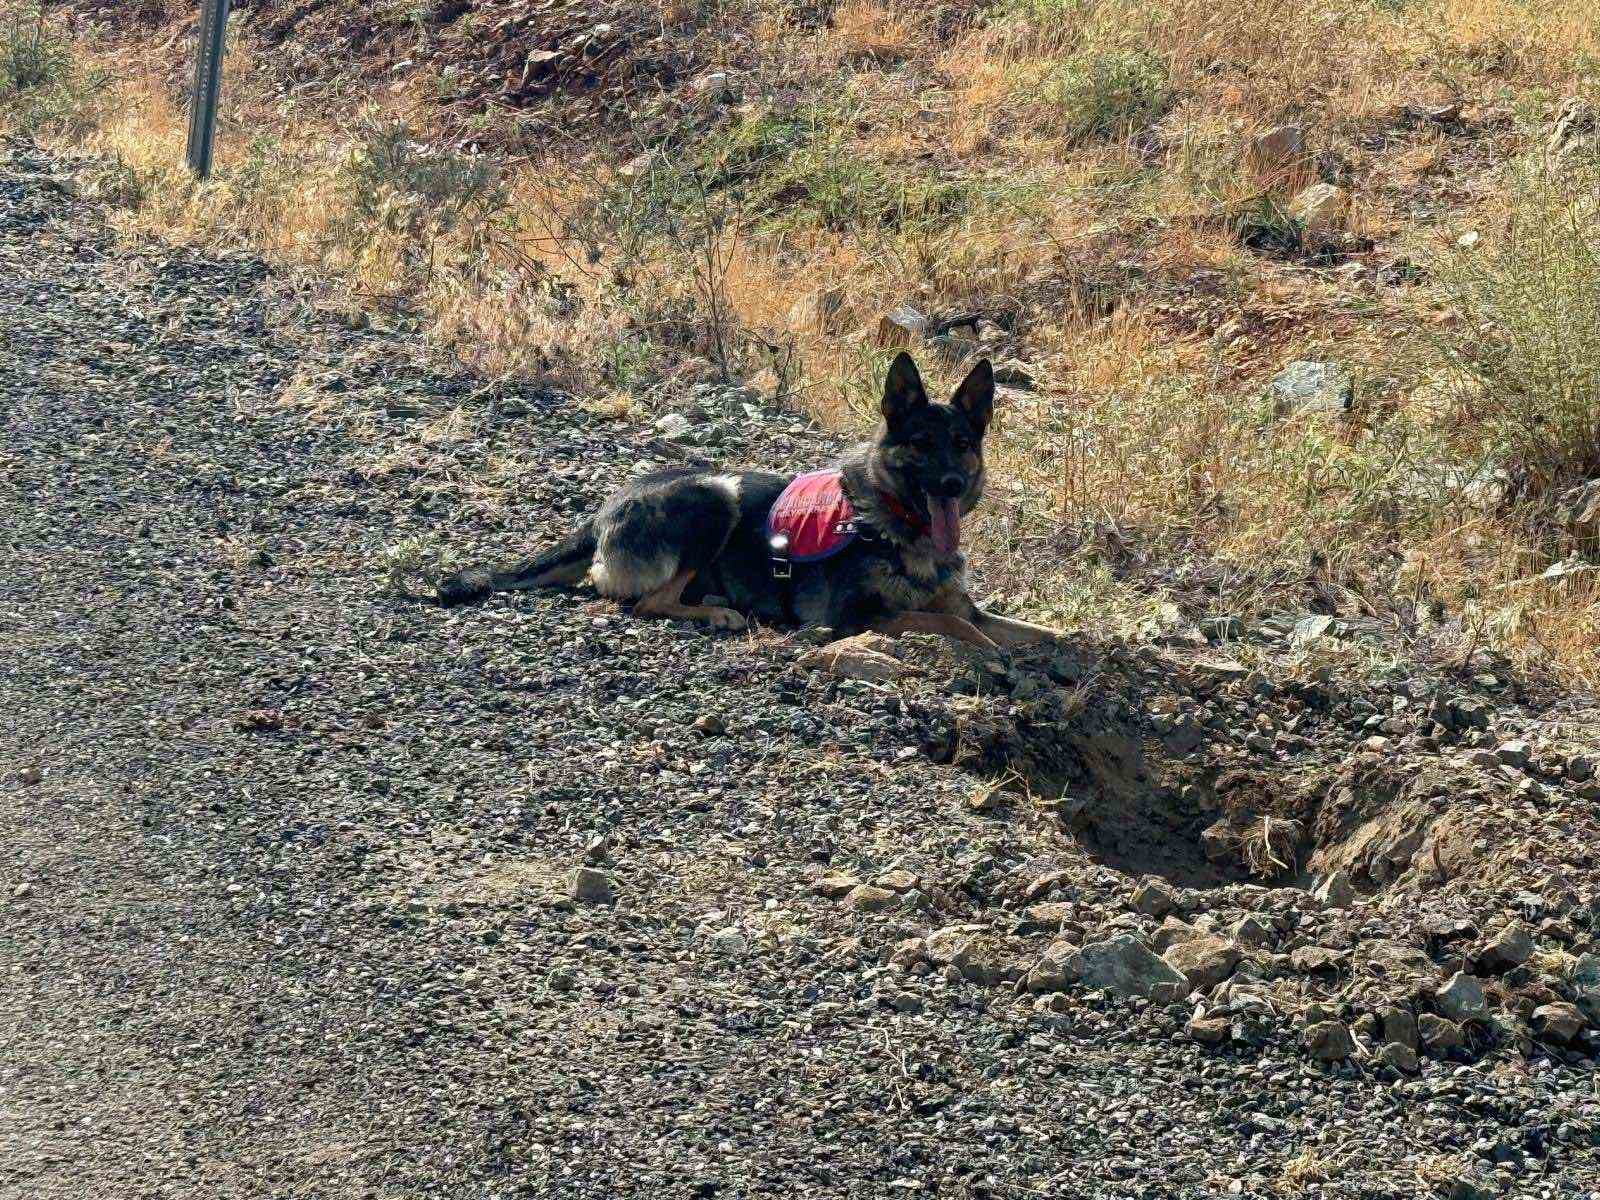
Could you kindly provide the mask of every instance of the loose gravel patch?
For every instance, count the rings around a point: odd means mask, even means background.
[[[443,611],[406,594],[438,559],[516,552],[551,536],[628,473],[697,455],[800,468],[828,443],[735,390],[702,388],[672,437],[590,412],[570,397],[491,383],[432,363],[395,330],[341,324],[253,259],[115,244],[64,164],[14,142],[0,150],[0,527],[0,811],[8,848],[0,863],[0,1184],[8,1196],[274,1196],[1583,1196],[1600,1194],[1600,1102],[1596,1090],[1594,711],[1575,699],[1532,703],[1507,681],[1412,672],[1360,680],[1240,668],[1223,646],[1128,647],[1075,638],[1061,649],[989,663],[916,638],[894,645],[906,677],[884,684],[802,667],[808,636],[724,634],[630,617],[583,594],[501,597],[477,610]]]

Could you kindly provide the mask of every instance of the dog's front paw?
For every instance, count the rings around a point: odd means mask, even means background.
[[[742,630],[746,628],[748,623],[745,617],[738,612],[729,608],[710,608],[708,619],[713,628],[731,630]]]

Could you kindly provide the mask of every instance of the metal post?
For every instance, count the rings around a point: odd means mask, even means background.
[[[210,172],[221,76],[226,24],[231,0],[201,0],[187,157],[188,166],[198,178],[205,179]]]

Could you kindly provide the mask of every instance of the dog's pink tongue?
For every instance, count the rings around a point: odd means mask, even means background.
[[[943,499],[929,496],[930,534],[936,554],[945,555],[953,553],[958,549],[960,540],[960,515],[959,504],[956,499]]]

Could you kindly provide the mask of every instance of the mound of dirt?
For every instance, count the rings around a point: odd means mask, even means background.
[[[1052,993],[1077,981],[1059,966],[1080,948],[1135,930],[1157,950],[1202,943],[1207,968],[1192,972],[1181,1015],[1207,1033],[1206,1010],[1231,1014],[1236,988],[1247,987],[1245,1010],[1270,1000],[1278,1034],[1297,1040],[1304,1025],[1334,1018],[1358,1031],[1348,1051],[1332,1055],[1326,1037],[1303,1039],[1313,1057],[1375,1056],[1387,1046],[1379,1018],[1388,1007],[1453,1023],[1421,1049],[1456,1058],[1539,1038],[1551,1004],[1592,1005],[1598,1000],[1578,979],[1597,926],[1595,845],[1600,844],[1600,782],[1591,738],[1552,714],[1510,704],[1501,678],[1482,670],[1471,680],[1416,669],[1402,676],[1307,674],[1290,661],[1250,670],[1217,649],[1189,653],[1079,642],[997,663],[943,664],[961,698],[949,700],[926,748],[932,757],[1010,781],[1015,804],[1052,823],[1071,844],[1114,872],[1113,895],[1059,901],[1062,871],[1036,870],[1010,881],[1007,900],[1014,936],[978,974]],[[1458,970],[1485,994],[1463,1017],[1445,991]],[[1270,1022],[1232,1022],[1222,1040],[1271,1041]],[[948,649],[926,647],[934,677]]]

